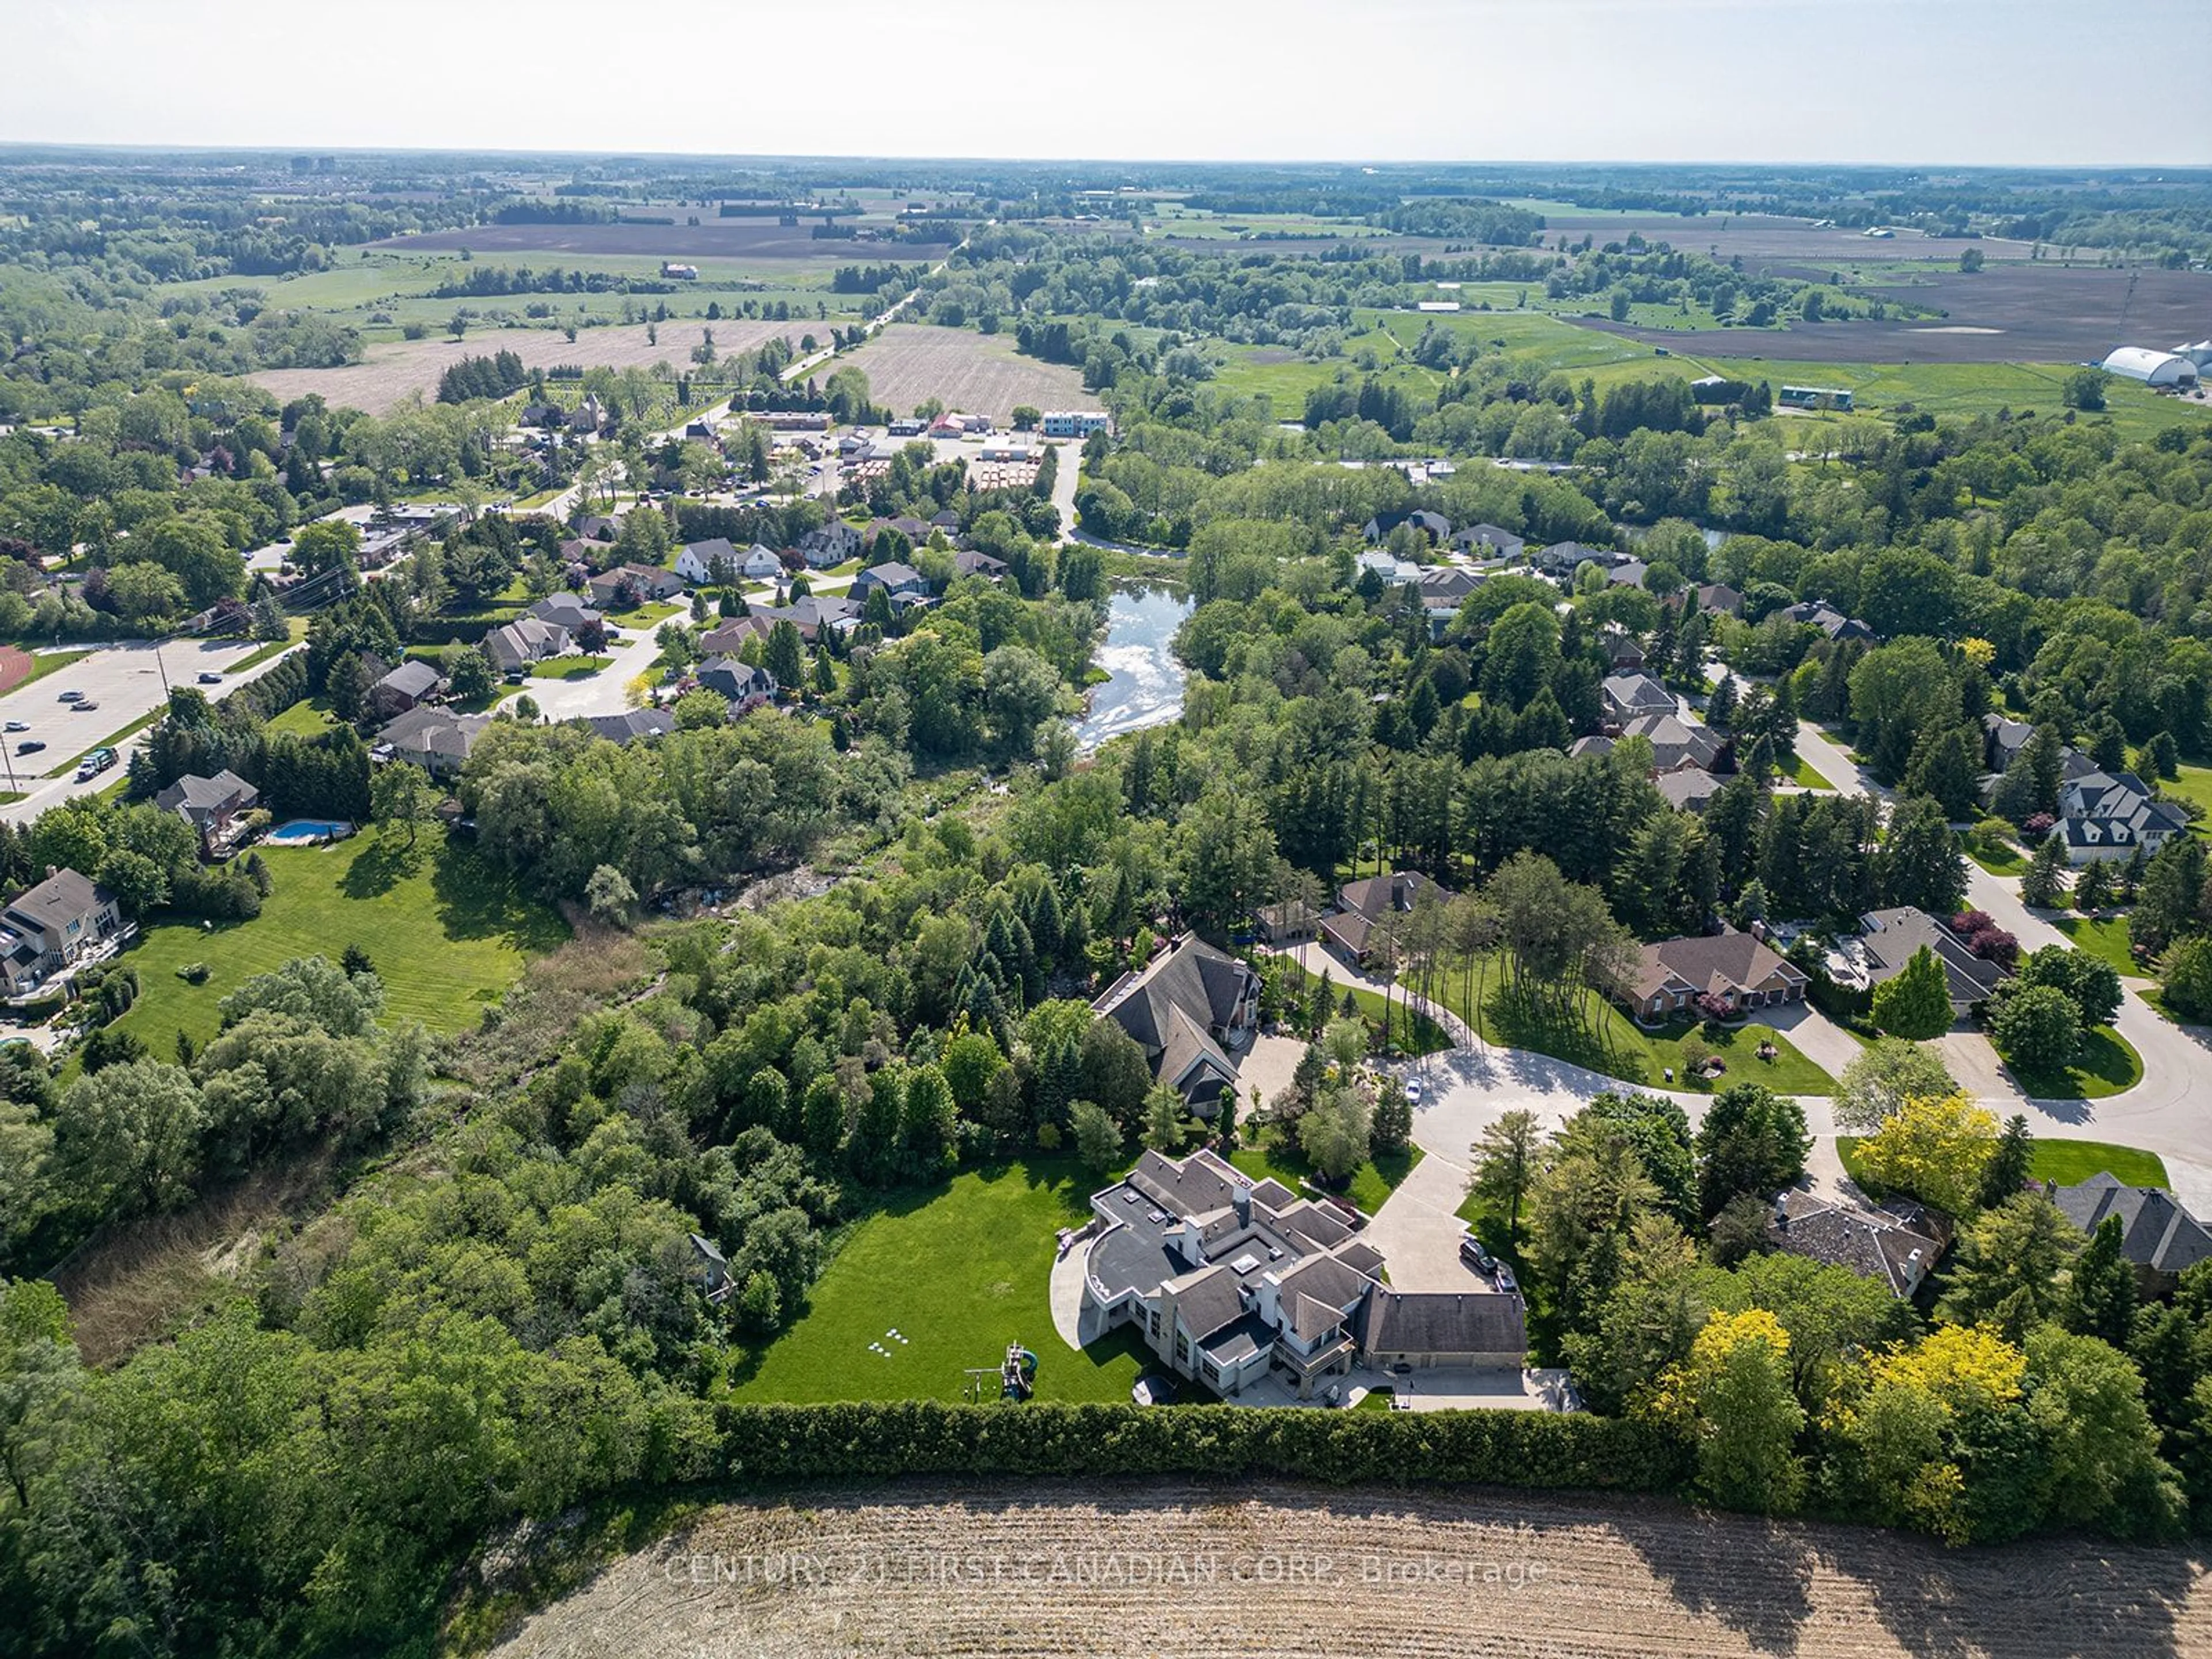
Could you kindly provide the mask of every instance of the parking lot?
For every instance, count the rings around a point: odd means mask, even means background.
[[[73,794],[107,787],[116,780],[112,773],[79,786],[74,777],[74,760],[153,712],[167,699],[166,685],[195,684],[201,672],[224,673],[222,682],[203,688],[216,697],[243,682],[228,671],[259,647],[249,640],[124,643],[98,647],[84,659],[0,696],[0,721],[25,727],[5,732],[0,773],[11,790],[26,797],[3,808],[8,819],[21,823]],[[126,763],[131,745],[118,743],[123,763]],[[18,751],[32,742],[46,745],[27,754]],[[81,692],[82,700],[65,703],[63,695]]]

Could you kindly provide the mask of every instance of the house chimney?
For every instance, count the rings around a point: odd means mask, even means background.
[[[1777,1231],[1785,1235],[1788,1231],[1790,1219],[1786,1206],[1786,1195],[1778,1195],[1774,1203],[1773,1219]]]

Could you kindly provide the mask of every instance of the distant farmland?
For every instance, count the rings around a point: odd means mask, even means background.
[[[866,242],[811,236],[808,224],[791,228],[757,219],[714,220],[702,216],[699,225],[613,224],[499,224],[476,226],[386,240],[369,246],[403,253],[448,252],[465,248],[477,254],[558,252],[583,255],[653,255],[679,259],[720,258],[749,261],[811,261],[825,266],[856,263],[915,262],[942,258],[948,247],[943,244]]]
[[[895,322],[860,349],[837,360],[836,367],[856,366],[868,376],[872,399],[902,415],[933,397],[948,409],[989,416],[1003,424],[1018,404],[1043,409],[1093,406],[1097,399],[1083,387],[1080,374],[1071,367],[1044,362],[1018,354],[1012,335],[988,336],[965,330]]]
[[[680,370],[690,368],[691,350],[702,343],[702,329],[711,329],[720,353],[753,349],[776,336],[789,337],[795,349],[807,333],[826,339],[833,324],[810,320],[785,322],[724,319],[710,323],[689,319],[658,324],[658,343],[649,343],[646,325],[617,325],[580,330],[574,343],[555,328],[472,331],[460,342],[441,338],[371,345],[361,363],[331,368],[262,371],[251,378],[283,400],[319,392],[331,406],[349,405],[380,416],[406,403],[417,393],[428,402],[445,368],[463,358],[512,350],[527,368],[646,366],[664,360]]]

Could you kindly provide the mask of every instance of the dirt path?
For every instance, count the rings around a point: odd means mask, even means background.
[[[843,1492],[806,1493],[765,1507],[721,1507],[658,1547],[621,1560],[580,1592],[514,1629],[492,1651],[504,1658],[957,1654],[1243,1656],[1383,1655],[1921,1656],[2179,1655],[2212,1651],[2212,1619],[2202,1563],[2184,1553],[2056,1542],[1966,1553],[1876,1531],[1699,1516],[1668,1504],[1241,1486],[1232,1496],[1187,1485],[1066,1486],[1010,1483],[993,1487],[901,1487],[892,1501]]]

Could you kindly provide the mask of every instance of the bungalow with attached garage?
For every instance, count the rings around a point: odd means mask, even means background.
[[[854,578],[849,591],[856,600],[865,602],[868,594],[878,586],[894,598],[927,593],[927,581],[921,573],[912,567],[899,562],[889,562],[863,570]]]
[[[668,600],[684,593],[684,580],[672,570],[624,562],[590,578],[586,585],[593,604],[604,611],[622,611],[646,603]]]
[[[482,644],[495,667],[503,673],[525,669],[534,663],[568,654],[573,645],[567,629],[529,616],[489,631]]]
[[[723,621],[698,637],[697,647],[703,658],[721,655],[737,655],[749,641],[757,639],[764,641],[771,630],[774,619],[762,615],[757,610],[748,615]]]
[[[136,933],[136,925],[125,923],[116,896],[72,869],[50,867],[46,878],[18,896],[0,912],[0,962],[11,994],[27,995],[57,973],[105,954]]]
[[[1382,1283],[1386,1258],[1356,1234],[1357,1214],[1301,1198],[1271,1177],[1255,1181],[1208,1150],[1176,1160],[1147,1150],[1127,1176],[1093,1195],[1077,1331],[1086,1346],[1128,1324],[1164,1366],[1229,1400],[1270,1381],[1289,1397],[1313,1400],[1358,1366],[1463,1367],[1520,1371],[1526,1361],[1525,1314],[1518,1295],[1487,1289],[1437,1294],[1401,1293]]]
[[[371,752],[373,758],[386,761],[403,761],[420,767],[434,777],[447,777],[458,773],[465,764],[475,740],[491,722],[489,715],[458,714],[443,708],[425,705],[402,715],[380,730]]]
[[[1832,641],[1872,642],[1877,636],[1866,623],[1849,617],[1823,601],[1808,601],[1791,605],[1777,613],[1790,623],[1815,627]]]
[[[562,592],[550,595],[535,602],[523,613],[527,617],[564,629],[573,635],[588,623],[603,620],[600,614],[575,593]]]
[[[1711,996],[1731,1015],[1761,1007],[1802,1001],[1809,976],[1750,933],[1727,932],[1715,936],[1680,937],[1642,946],[1623,992],[1630,1013],[1642,1024],[1660,1024],[1673,1015],[1692,1010],[1702,997]]]
[[[1621,562],[1625,556],[1607,550],[1595,549],[1572,540],[1547,545],[1528,554],[1532,565],[1539,573],[1562,580],[1571,578],[1583,562],[1594,562],[1607,569]]]
[[[1862,931],[1852,952],[1863,962],[1863,982],[1870,988],[1897,977],[1922,947],[1930,949],[1945,967],[1954,1016],[1964,1018],[1974,1005],[1989,997],[2006,975],[1997,964],[1975,954],[1966,940],[1944,922],[1914,906],[1869,911],[1861,918]]]
[[[1396,872],[1346,884],[1339,891],[1337,908],[1321,919],[1320,930],[1326,943],[1354,963],[1364,963],[1382,947],[1392,918],[1410,915],[1418,904],[1439,901],[1450,896],[1445,889],[1419,872]]]
[[[1123,975],[1092,1004],[1094,1012],[1114,1020],[1143,1048],[1156,1079],[1178,1090],[1194,1113],[1208,1119],[1218,1110],[1221,1096],[1236,1089],[1237,1062],[1231,1056],[1247,1044],[1256,1023],[1259,981],[1250,967],[1188,934],[1144,967]]]
[[[1729,585],[1723,583],[1708,583],[1698,586],[1695,591],[1697,605],[1699,610],[1736,617],[1741,616],[1744,601],[1742,593]]]
[[[811,645],[818,641],[824,631],[841,632],[858,623],[860,607],[843,595],[808,596],[783,607],[754,606],[750,617],[769,624],[783,620],[792,621],[804,641]]]
[[[1651,746],[1653,774],[1659,775],[1693,767],[1710,770],[1717,764],[1725,746],[1723,739],[1702,724],[1670,713],[1640,716],[1625,722],[1620,732],[1620,738],[1641,738]]]
[[[1486,556],[1517,557],[1527,547],[1524,538],[1492,524],[1477,524],[1462,528],[1450,537],[1451,545],[1456,549]]]
[[[1362,535],[1369,543],[1379,543],[1402,524],[1424,535],[1432,545],[1444,542],[1452,534],[1449,520],[1442,514],[1424,509],[1388,511],[1371,518],[1363,527]]]
[[[672,714],[666,710],[651,708],[624,711],[620,714],[580,717],[595,736],[619,744],[660,738],[677,729]]]
[[[979,576],[996,581],[1009,574],[1010,567],[1006,562],[988,554],[972,550],[965,550],[955,554],[953,562],[956,573],[961,576]]]

